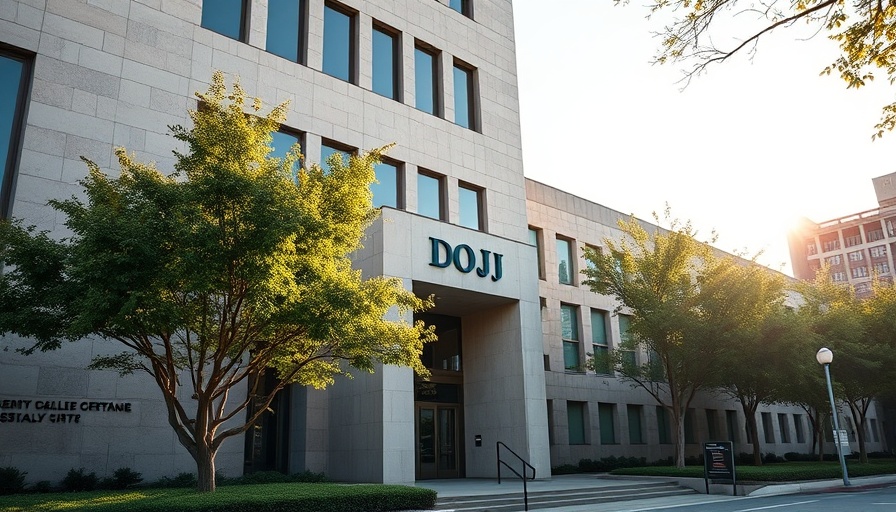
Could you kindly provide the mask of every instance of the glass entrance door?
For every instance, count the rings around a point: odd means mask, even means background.
[[[454,405],[447,405],[418,403],[416,407],[416,447],[416,479],[455,478],[460,478],[460,456],[458,428],[459,422],[459,407]]]

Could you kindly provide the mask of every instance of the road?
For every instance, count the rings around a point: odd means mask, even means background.
[[[632,504],[631,508],[620,507],[612,509],[617,512],[763,512],[888,512],[896,510],[896,486],[881,488],[841,492],[812,493],[781,496],[753,497],[728,497],[720,496],[715,500],[708,496],[703,496],[705,503],[649,504]]]

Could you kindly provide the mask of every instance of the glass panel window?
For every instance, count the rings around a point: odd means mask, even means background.
[[[561,304],[561,336],[563,340],[564,364],[565,369],[576,371],[580,369],[579,344],[579,336],[577,312],[576,306]]]
[[[772,421],[771,413],[763,412],[761,415],[762,425],[765,443],[775,443],[774,431],[774,427]]]
[[[780,434],[782,443],[790,443],[789,426],[788,414],[778,413],[778,418]]]
[[[684,421],[684,425],[685,443],[692,444],[696,443],[696,435],[694,421],[694,409],[687,409],[685,415]]]
[[[707,422],[707,433],[710,440],[714,440],[719,439],[719,431],[717,419],[717,410],[707,409],[705,411]]]
[[[435,219],[442,220],[442,199],[443,195],[442,190],[443,179],[425,174],[418,174],[417,184],[418,206],[417,210],[419,214]]]
[[[289,150],[296,144],[301,144],[300,136],[299,135],[287,132],[278,131],[272,133],[272,140],[270,144],[272,150],[269,154],[269,157],[280,158],[280,159],[284,158]],[[293,165],[292,171],[295,174],[301,166],[301,162],[297,161]]]
[[[376,182],[370,185],[372,195],[373,207],[378,208],[384,206],[395,208],[399,208],[399,170],[397,165],[386,162],[382,162],[374,166]]]
[[[398,77],[399,63],[397,36],[383,28],[374,26],[372,37],[372,57],[373,62],[372,77],[372,90],[378,94],[395,100],[399,99]]]
[[[30,83],[31,61],[23,55],[19,55],[3,52],[0,48],[0,74],[3,78],[0,82],[0,173],[0,183],[2,187],[0,191],[0,217],[5,217],[10,210],[11,192],[20,143],[24,125],[24,111],[28,84]]]
[[[355,59],[353,30],[354,16],[330,4],[326,4],[324,10],[323,61],[323,72],[334,77],[350,82],[353,80],[354,63]]]
[[[542,231],[537,228],[529,227],[529,243],[536,247],[537,257],[538,275],[539,279],[545,279],[544,264],[544,252],[542,242]]]
[[[324,142],[321,147],[321,156],[320,163],[322,168],[327,172],[330,168],[329,160],[332,155],[337,155],[340,157],[342,166],[348,166],[351,155],[351,152],[341,149],[335,147],[329,143]]]
[[[201,26],[210,30],[239,41],[244,40],[245,34],[245,22],[247,11],[246,4],[246,0],[208,0],[203,2],[201,18]]]
[[[837,265],[841,264],[841,257],[840,255],[837,255],[826,258],[826,262],[830,265]]]
[[[454,10],[468,17],[472,17],[471,0],[449,0],[449,7]]]
[[[571,245],[571,241],[567,239],[558,238],[556,242],[556,246],[558,262],[558,266],[559,282],[562,284],[573,284],[573,274]]]
[[[436,59],[436,55],[430,51],[416,46],[415,51],[415,105],[417,109],[434,115],[438,115],[439,109],[439,104],[438,69]]]
[[[732,442],[738,442],[737,429],[737,412],[733,410],[726,410],[726,419],[728,436],[728,440]]]
[[[661,444],[671,444],[671,433],[669,413],[663,406],[656,406],[657,425],[659,442]]]
[[[475,114],[474,87],[474,72],[458,64],[454,64],[454,91],[455,123],[463,127],[475,130],[477,130]]]
[[[796,438],[796,443],[802,443],[806,442],[805,435],[803,428],[803,422],[801,414],[793,414],[793,421]]]
[[[585,435],[585,404],[582,402],[573,402],[569,401],[567,406],[569,441],[569,445],[581,445],[586,444]]]
[[[479,230],[481,229],[481,210],[480,191],[476,189],[460,185],[459,192],[460,225],[469,228]]]
[[[630,444],[644,444],[642,419],[643,413],[643,407],[639,405],[627,405],[628,426],[629,434],[629,440]]]
[[[608,343],[606,322],[607,312],[595,309],[591,309],[592,344],[594,361],[594,369],[597,374],[610,374],[612,365],[610,360],[610,356]]]
[[[269,52],[295,62],[301,62],[304,27],[304,0],[268,0],[268,11],[266,49]]]
[[[887,253],[886,252],[886,246],[879,246],[875,247],[871,247],[870,252],[871,256],[876,258],[881,257],[886,257]]]
[[[864,259],[863,256],[863,252],[861,251],[854,251],[856,252],[852,252],[848,253],[849,262],[850,261],[861,261]]]
[[[620,343],[625,343],[630,341],[629,334],[631,323],[631,317],[628,315],[619,314],[618,318],[620,334]],[[637,365],[637,361],[636,352],[633,350],[625,350],[623,353],[623,365],[631,367]]]
[[[615,425],[614,426],[615,407],[613,404],[603,403],[599,403],[598,408],[600,439],[601,444],[616,444]]]

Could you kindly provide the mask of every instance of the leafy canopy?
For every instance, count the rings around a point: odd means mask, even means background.
[[[652,0],[647,4],[652,16],[663,17],[663,27],[658,33],[662,42],[655,59],[658,63],[674,62],[691,66],[685,75],[688,79],[704,70],[709,64],[722,62],[739,53],[754,51],[762,36],[802,23],[819,33],[824,33],[839,45],[840,55],[820,73],[825,74],[838,73],[850,88],[859,88],[875,78],[875,72],[881,72],[891,84],[896,80],[896,0],[765,0],[758,2],[739,0]],[[896,102],[883,106],[881,119],[872,138],[879,137],[896,127]],[[616,0],[618,4],[629,0]]]

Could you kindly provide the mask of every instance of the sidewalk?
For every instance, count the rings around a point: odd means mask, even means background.
[[[555,475],[549,480],[528,481],[527,486],[528,492],[559,491],[617,486],[623,484],[654,483],[658,481],[677,482],[682,486],[696,489],[701,494],[604,503],[599,506],[601,512],[644,512],[659,508],[680,507],[684,510],[691,505],[737,500],[753,497],[795,494],[806,492],[843,492],[896,484],[896,475],[884,475],[868,477],[852,478],[850,487],[844,487],[842,480],[822,480],[764,485],[747,489],[747,496],[734,496],[722,494],[704,494],[704,479],[684,479],[669,477],[622,477],[588,474]],[[495,479],[458,479],[454,480],[429,480],[416,482],[416,486],[436,490],[440,498],[467,496],[483,496],[523,492],[523,486],[519,479],[505,479],[499,485]],[[594,512],[596,505],[577,505],[552,508],[536,509],[545,512]],[[737,492],[742,492],[739,484]]]

